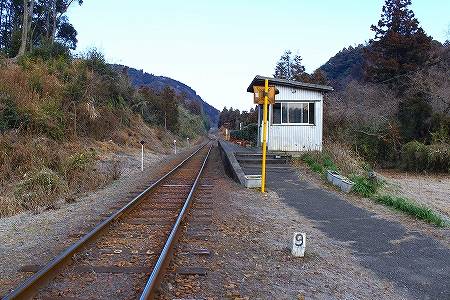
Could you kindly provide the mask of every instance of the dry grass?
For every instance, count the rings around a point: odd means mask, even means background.
[[[351,175],[349,174],[361,175],[367,168],[367,166],[354,150],[349,146],[341,142],[328,140],[324,142],[324,146],[325,152],[334,162],[337,168],[344,174]]]
[[[72,202],[80,196],[107,186],[111,182],[121,178],[123,171],[123,162],[115,155],[119,153],[140,151],[141,147],[140,141],[144,139],[146,151],[165,154],[171,153],[172,149],[165,146],[173,142],[174,136],[167,131],[164,135],[160,129],[155,130],[142,123],[136,122],[136,131],[134,128],[115,131],[113,139],[104,141],[88,140],[83,142],[75,140],[63,143],[59,143],[49,138],[28,136],[20,136],[14,130],[0,134],[0,171],[1,176],[0,218],[14,215],[27,210],[37,213],[44,209],[56,208],[61,201]],[[159,139],[155,131],[160,133]]]
[[[31,71],[27,72],[17,65],[13,64],[10,64],[6,67],[1,69],[0,76],[0,83],[1,81],[0,89],[14,96],[18,107],[23,108],[27,108],[33,111],[39,110],[40,102],[44,99],[50,97],[54,99],[59,98],[59,94],[61,90],[62,86],[55,77],[47,75],[42,65],[40,69],[38,65]]]
[[[53,208],[58,201],[67,194],[68,190],[67,183],[56,173],[49,169],[44,169],[40,170],[35,170],[26,175],[23,180],[19,182],[13,191],[15,198],[20,205],[22,207],[26,210],[37,212],[42,207],[48,209]]]
[[[145,142],[146,151],[165,154],[172,153],[173,140],[178,138],[163,128],[151,128],[127,106],[121,92],[127,89],[126,84],[86,69],[80,61],[56,71],[54,63],[35,61],[25,59],[19,63],[0,63],[0,192],[0,217],[10,216],[26,210],[37,212],[46,208],[54,208],[56,203],[73,202],[78,196],[103,187],[122,176],[123,163],[116,154],[122,152],[135,152],[141,150],[141,141]],[[57,77],[57,72],[68,75]],[[183,140],[178,145],[183,146]]]
[[[332,140],[326,140],[323,144],[323,152],[314,151],[308,152],[307,155],[311,157],[314,161],[320,164],[325,166],[325,168],[331,169],[337,171],[346,176],[357,175],[366,175],[363,173],[367,172],[368,167],[360,157],[347,145],[341,142]],[[321,172],[326,172],[326,170],[322,170]]]

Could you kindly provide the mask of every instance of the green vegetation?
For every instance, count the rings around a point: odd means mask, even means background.
[[[75,3],[82,4],[83,0],[73,1],[62,0],[56,3],[51,1],[25,1],[2,0],[0,7],[0,55],[11,58],[30,53],[37,53],[46,60],[50,59],[59,52],[64,51],[68,55],[70,49],[75,49],[77,44],[76,31],[65,14],[70,6]],[[25,11],[26,17],[23,16]]]
[[[420,172],[450,173],[450,105],[447,99],[450,92],[450,39],[443,43],[434,40],[424,32],[410,7],[411,1],[386,0],[378,24],[370,26],[375,35],[367,44],[347,47],[338,53],[312,74],[307,74],[300,55],[286,50],[274,67],[273,77],[309,83],[326,84],[333,87],[335,91],[325,94],[323,124],[324,139],[338,141],[350,147],[371,166],[386,168],[397,168],[409,171]],[[252,123],[257,123],[258,118],[257,109],[252,109],[250,113],[252,120],[248,119],[248,113],[226,108],[220,113],[218,125],[231,130],[238,130],[240,122],[245,126]],[[243,133],[231,131],[231,136],[235,138],[240,137]]]
[[[163,147],[175,139],[180,140],[180,146],[185,145],[187,137],[194,143],[196,139],[206,136],[210,124],[199,103],[190,106],[191,100],[176,94],[172,88],[165,86],[163,90],[150,90],[144,86],[138,89],[132,86],[127,75],[108,64],[101,53],[94,48],[77,58],[71,58],[66,47],[56,43],[52,45],[46,44],[17,59],[17,63],[0,65],[0,168],[1,178],[0,218],[26,210],[37,212],[43,209],[56,207],[59,200],[72,201],[79,195],[99,188],[120,177],[121,162],[114,160],[102,161],[99,154],[104,151],[109,152],[109,147],[102,151],[97,149],[107,143],[116,147],[140,147],[140,140],[148,141],[147,147]]]
[[[223,126],[231,130],[240,130],[240,122],[245,126],[249,124],[256,124],[258,120],[258,112],[257,108],[253,108],[249,111],[243,111],[241,112],[237,109],[233,109],[232,107],[228,109],[226,107],[220,112],[218,122],[218,128],[221,128]]]
[[[207,132],[207,128],[205,128],[205,125],[201,116],[190,114],[188,110],[182,107],[179,107],[180,127],[178,134],[184,139],[189,138],[193,138],[200,136],[206,136]]]
[[[303,161],[308,164],[313,171],[326,175],[324,171],[324,169],[322,165],[314,160],[314,158],[308,155],[303,155],[302,158]]]
[[[392,207],[415,217],[419,219],[435,225],[437,227],[444,227],[448,226],[442,218],[437,215],[430,209],[422,205],[417,204],[402,198],[395,198],[395,199],[390,196],[379,196],[374,198],[375,202],[381,203],[389,207]]]
[[[77,3],[81,5],[83,1],[59,1],[57,5],[48,1],[18,1],[4,0],[0,8],[0,171],[1,177],[0,217],[8,216],[26,210],[37,212],[42,209],[55,207],[59,200],[73,201],[78,195],[99,188],[120,177],[121,162],[113,159],[104,160],[102,154],[125,147],[140,148],[140,141],[145,140],[147,148],[163,149],[174,139],[180,140],[180,147],[188,137],[193,142],[206,136],[210,126],[210,117],[203,111],[203,103],[191,89],[180,83],[175,84],[173,89],[169,84],[174,80],[162,80],[166,84],[150,87],[143,82],[134,86],[127,67],[107,64],[103,54],[94,48],[74,57],[69,50],[76,50],[76,32],[65,14],[70,5]],[[215,111],[209,106],[210,112]]]
[[[368,198],[372,196],[376,193],[376,188],[373,182],[372,183],[368,177],[353,175],[352,177],[351,175],[351,180],[356,183],[353,186],[351,191],[356,194],[358,194],[364,197]]]
[[[444,219],[439,216],[430,209],[425,206],[417,204],[409,200],[398,197],[394,199],[391,195],[383,195],[383,191],[382,187],[388,184],[383,180],[378,179],[376,185],[371,178],[365,163],[354,161],[350,162],[344,158],[353,157],[357,156],[350,148],[341,148],[344,146],[339,143],[327,143],[322,152],[308,152],[302,155],[300,160],[293,160],[294,164],[302,161],[308,165],[312,171],[320,173],[323,179],[327,176],[327,170],[335,171],[350,178],[355,184],[352,187],[350,192],[361,197],[369,198],[376,202],[398,210],[439,227],[446,227],[450,225],[446,223]],[[345,173],[341,170],[347,170]]]
[[[425,170],[431,172],[441,172],[443,173],[450,172],[450,144],[444,143],[425,145],[416,141],[412,141],[402,146],[402,158],[400,162],[400,168],[406,171],[420,172]]]
[[[386,167],[400,168],[405,170],[419,172],[423,171],[449,173],[450,122],[449,105],[445,99],[449,92],[450,80],[450,42],[439,43],[426,34],[410,9],[411,1],[407,0],[403,1],[386,0],[382,10],[381,18],[377,24],[370,26],[375,36],[365,45],[345,48],[333,57],[320,68],[336,91],[327,95],[324,111],[324,134],[329,138],[343,142],[350,146],[371,165]]]
[[[252,123],[245,126],[243,126],[242,130],[231,130],[230,133],[230,137],[233,139],[249,141],[254,148],[257,144],[258,132],[258,125],[254,123]]]

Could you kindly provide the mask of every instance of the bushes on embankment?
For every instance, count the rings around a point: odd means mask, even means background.
[[[425,145],[417,141],[413,141],[403,145],[401,153],[399,167],[403,170],[407,171],[420,172],[426,171],[436,173],[450,173],[450,144],[439,144]]]

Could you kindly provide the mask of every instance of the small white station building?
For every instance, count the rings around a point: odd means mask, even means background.
[[[254,94],[254,86],[264,86],[266,78],[268,78],[268,85],[276,88],[275,103],[268,105],[268,123],[267,146],[268,151],[295,154],[291,152],[297,152],[313,150],[322,151],[323,121],[323,105],[324,95],[328,92],[333,91],[332,87],[328,86],[291,81],[282,79],[264,77],[258,75],[253,80],[246,91]],[[260,112],[259,116],[259,141],[262,142],[263,128],[262,105],[259,105]]]

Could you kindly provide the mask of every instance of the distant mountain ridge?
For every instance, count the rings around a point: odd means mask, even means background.
[[[138,70],[133,68],[121,65],[116,65],[116,67],[121,69],[126,68],[129,77],[132,84],[138,88],[144,85],[148,86],[151,89],[158,90],[162,91],[165,87],[167,85],[173,89],[176,94],[183,95],[190,100],[198,100],[201,104],[203,108],[204,113],[210,117],[212,127],[217,126],[218,119],[220,111],[212,106],[206,102],[197,94],[195,90],[185,84],[171,78],[163,76],[156,76],[152,74],[147,73],[142,70]]]

